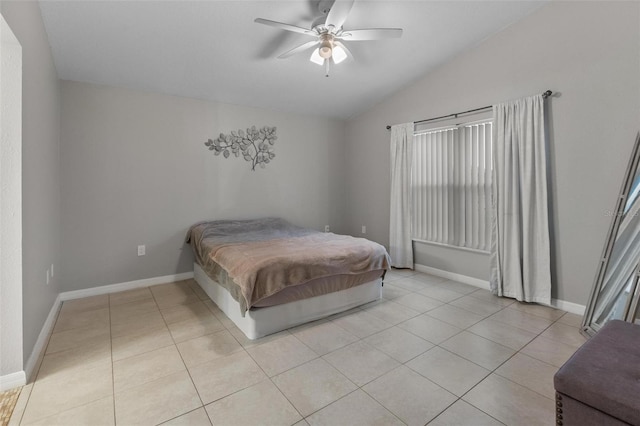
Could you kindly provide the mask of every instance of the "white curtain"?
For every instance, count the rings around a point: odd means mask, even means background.
[[[391,127],[391,181],[390,214],[390,253],[392,266],[399,268],[413,268],[413,252],[411,234],[411,176],[414,132],[414,123],[399,124]]]
[[[493,106],[494,118],[493,134],[494,150],[493,189],[492,193],[493,215],[491,242],[491,272],[490,283],[492,292],[497,295],[515,298],[521,301],[551,304],[550,251],[547,184],[547,164],[544,110],[544,98],[540,95]]]

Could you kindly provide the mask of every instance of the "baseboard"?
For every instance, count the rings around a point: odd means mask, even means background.
[[[7,390],[26,385],[26,376],[25,371],[20,371],[6,375],[0,376],[0,392],[3,392]]]
[[[556,308],[564,311],[582,316],[587,308],[583,305],[577,304],[572,302],[564,301],[565,300],[552,299],[551,305]]]
[[[99,295],[114,293],[139,288],[160,284],[168,283],[193,278],[194,274],[192,271],[183,273],[162,276],[108,285],[73,291],[63,292],[58,295],[44,324],[30,356],[27,361],[25,370],[26,378],[31,378],[40,356],[45,348],[46,343],[55,323],[59,309],[64,301]]]
[[[62,304],[62,301],[60,295],[58,295],[47,317],[25,366],[26,379],[30,380],[31,379],[40,356],[43,352],[46,346],[47,341],[55,324],[59,310]]]
[[[414,269],[419,272],[422,272],[467,284],[484,289],[489,290],[489,281],[463,275],[419,264],[415,264]],[[585,311],[586,307],[575,303],[556,299],[551,299],[551,306],[560,310],[579,315],[583,315]]]
[[[78,290],[59,293],[62,301],[70,300],[93,296],[114,293],[139,288],[189,279],[193,278],[194,274],[192,271],[183,273],[150,278],[114,284],[101,286]]]
[[[435,268],[424,265],[418,264],[414,264],[414,270],[421,272],[426,273],[470,285],[484,289],[489,290],[489,281],[480,279]]]

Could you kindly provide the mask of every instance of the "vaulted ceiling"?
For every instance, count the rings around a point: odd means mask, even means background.
[[[354,57],[332,68],[330,77],[324,77],[323,68],[308,61],[311,51],[285,59],[275,58],[281,53],[309,40],[305,35],[287,32],[254,23],[255,18],[260,17],[306,27],[319,15],[318,0],[148,1],[55,1],[41,0],[41,10],[60,79],[81,81],[236,104],[341,118],[357,115],[446,61],[527,15],[544,3],[539,1],[449,1],[357,0],[343,28],[401,27],[405,30],[402,38],[382,41],[352,42],[348,45]]]

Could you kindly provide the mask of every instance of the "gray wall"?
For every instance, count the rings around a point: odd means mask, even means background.
[[[7,376],[12,373],[14,378],[23,371],[22,322],[22,145],[22,47],[4,19],[0,14],[0,239],[0,392],[14,385],[13,380]],[[22,381],[21,376],[16,381]]]
[[[349,121],[347,127],[347,190],[348,232],[359,235],[361,225],[367,225],[368,237],[388,245],[389,195],[389,136],[384,124],[402,123],[469,109],[552,89],[559,94],[550,100],[551,156],[551,185],[554,263],[552,269],[555,285],[552,297],[585,305],[610,221],[606,213],[614,204],[636,133],[640,128],[640,4],[636,2],[608,2],[551,2],[526,18],[441,67],[365,113]],[[488,279],[488,257],[478,257],[469,262],[467,254],[434,247],[419,248],[416,263],[445,267],[451,271]]]
[[[184,272],[193,270],[191,249],[183,243],[188,226],[198,221],[212,219],[281,216],[297,224],[322,229],[328,223],[334,231],[345,231],[342,225],[344,197],[344,121],[298,115],[74,82],[64,81],[62,85],[62,128],[61,157],[62,161],[63,239],[62,245],[64,290],[72,290]],[[277,126],[276,158],[264,169],[250,171],[250,164],[241,158],[215,156],[202,144],[209,138],[252,125]],[[142,258],[137,256],[138,244],[145,244],[147,252]]]
[[[22,149],[23,279],[23,340],[25,361],[29,357],[48,314],[60,289],[60,259],[59,255],[60,241],[60,172],[59,151],[60,147],[59,84],[46,33],[42,22],[38,2],[1,1],[0,11],[16,36],[22,47],[23,61],[23,112]],[[46,285],[46,271],[53,262],[55,274],[49,285]]]

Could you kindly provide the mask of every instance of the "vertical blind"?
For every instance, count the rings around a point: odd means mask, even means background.
[[[412,224],[412,239],[485,251],[489,251],[490,236],[492,162],[492,121],[483,121],[450,127],[425,131],[414,135],[413,169],[411,186],[413,201]]]

